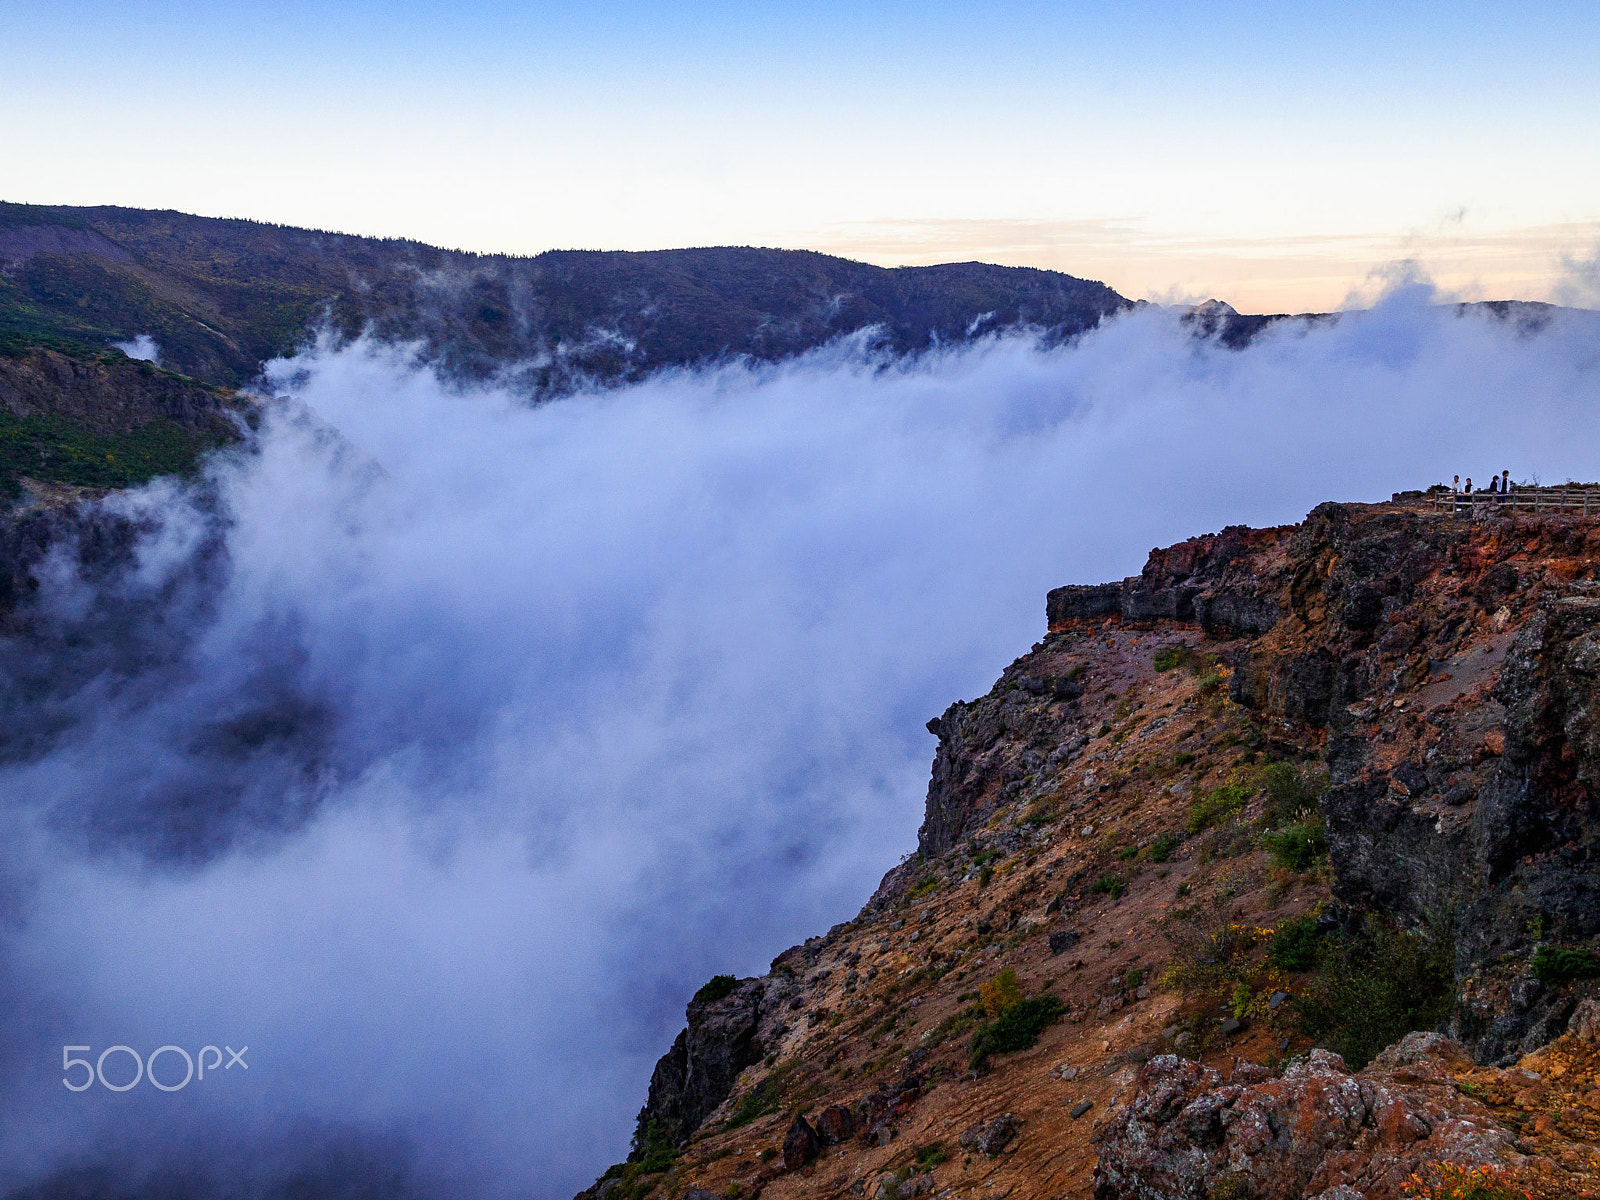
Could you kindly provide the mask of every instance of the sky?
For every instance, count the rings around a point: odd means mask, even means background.
[[[1571,284],[1600,248],[1600,11],[1591,4],[1253,4],[871,3],[514,3],[480,0],[441,4],[290,0],[203,4],[195,0],[11,0],[0,23],[0,117],[8,131],[0,198],[23,202],[164,207],[503,252],[747,244],[810,248],[889,265],[975,259],[1057,269],[1106,282],[1129,297],[1179,301],[1221,296],[1245,311],[1308,311],[1368,304],[1400,261],[1413,261],[1457,298],[1582,299]]]

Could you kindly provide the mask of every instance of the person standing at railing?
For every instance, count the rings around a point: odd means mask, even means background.
[[[1502,479],[1501,494],[1508,494],[1512,489],[1509,479],[1509,470],[1503,470],[1501,474]]]
[[[1458,473],[1453,478],[1451,489],[1452,495],[1459,495],[1461,490],[1460,485],[1460,477]]]

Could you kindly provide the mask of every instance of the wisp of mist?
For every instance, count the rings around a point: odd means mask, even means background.
[[[195,1194],[270,1195],[291,1177],[337,1195],[569,1196],[624,1153],[654,1060],[671,1043],[689,994],[712,973],[760,974],[773,954],[854,914],[884,871],[913,849],[934,742],[923,723],[956,699],[974,696],[1043,633],[1047,589],[1136,573],[1150,548],[1233,524],[1286,524],[1324,500],[1369,500],[1459,475],[1600,478],[1600,375],[1593,323],[1559,319],[1533,334],[1482,314],[1457,315],[1414,287],[1335,325],[1279,325],[1240,352],[1195,338],[1168,311],[1136,311],[1063,348],[1015,335],[895,362],[852,340],[780,366],[723,365],[533,407],[493,388],[446,386],[408,350],[359,342],[272,365],[270,405],[254,448],[220,455],[197,484],[160,483],[108,502],[144,522],[134,565],[92,584],[55,558],[41,568],[36,619],[81,658],[27,749],[0,767],[0,1192],[83,1169],[118,1195],[178,1179]],[[174,1091],[64,1088],[61,1047],[249,1046],[245,1062]]]

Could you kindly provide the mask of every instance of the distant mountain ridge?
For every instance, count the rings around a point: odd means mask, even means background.
[[[458,378],[486,378],[509,371],[533,395],[555,394],[586,382],[621,383],[659,369],[737,356],[776,361],[875,325],[889,350],[906,352],[965,341],[1012,326],[1036,327],[1048,339],[1066,339],[1133,305],[1109,287],[1053,271],[972,263],[886,268],[807,251],[728,247],[637,252],[565,250],[528,257],[471,254],[408,241],[361,237],[246,221],[114,207],[79,208],[0,204],[0,338],[16,344],[76,344],[91,351],[147,333],[160,345],[163,365],[208,383],[237,387],[254,377],[263,361],[295,350],[319,323],[350,337],[368,328],[382,338],[421,341],[429,358]]]
[[[25,481],[93,488],[125,486],[192,465],[201,448],[230,439],[248,402],[223,394],[255,380],[264,361],[298,352],[319,331],[414,343],[433,368],[460,382],[494,380],[533,400],[637,381],[657,371],[733,359],[777,362],[866,330],[891,355],[964,344],[1009,329],[1027,329],[1047,344],[1064,342],[1137,305],[1103,284],[1048,270],[975,263],[886,268],[809,251],[721,247],[636,252],[556,250],[529,257],[451,251],[409,240],[372,238],[255,222],[131,208],[42,206],[0,202],[0,499],[19,496]],[[1287,314],[1247,315],[1213,299],[1179,312],[1190,334],[1238,350]],[[1474,305],[1531,333],[1553,319],[1554,306],[1505,301]],[[1303,322],[1337,321],[1339,314],[1298,314]]]

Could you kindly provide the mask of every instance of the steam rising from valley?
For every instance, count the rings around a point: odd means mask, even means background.
[[[1369,313],[1330,325],[1276,325],[1241,352],[1193,338],[1172,313],[1146,308],[1052,350],[1019,334],[905,361],[883,358],[858,339],[777,367],[719,366],[528,409],[510,394],[443,385],[405,350],[358,342],[274,365],[272,404],[253,451],[221,455],[193,488],[162,483],[110,501],[145,523],[133,567],[85,581],[63,555],[41,569],[36,634],[3,649],[8,758],[0,774],[0,1190],[90,1168],[130,1196],[155,1179],[241,1196],[267,1195],[296,1177],[342,1195],[569,1195],[624,1152],[649,1074],[695,988],[714,972],[759,973],[779,950],[855,913],[883,872],[914,846],[933,743],[922,724],[953,700],[978,694],[1042,633],[1046,589],[1136,573],[1148,549],[1230,524],[1285,524],[1326,499],[1371,500],[1459,475],[1600,477],[1600,343],[1586,314],[1560,315],[1541,331],[1433,306],[1425,288],[1406,286]],[[62,1045],[250,1045],[249,1065],[173,1092],[62,1088]]]

